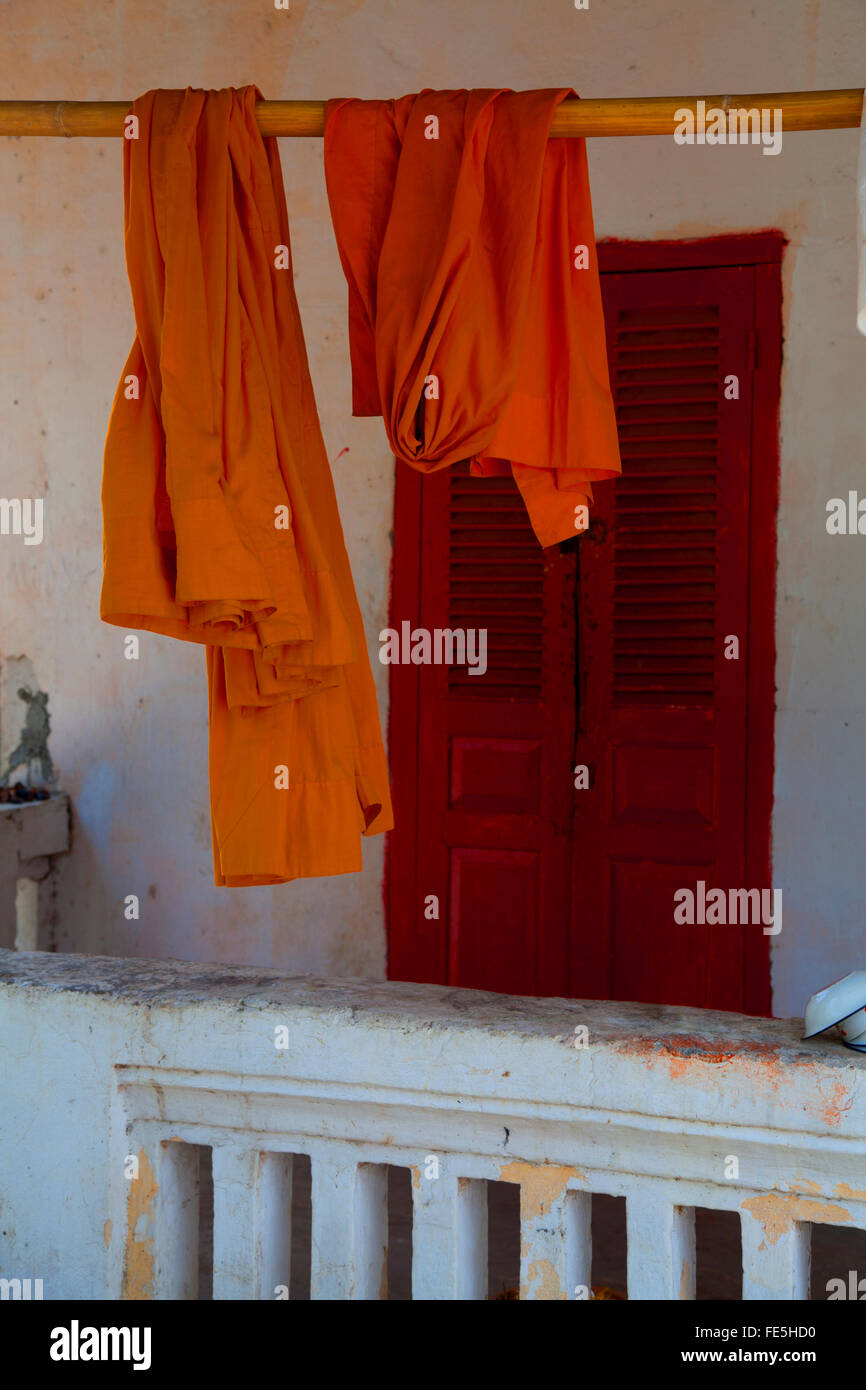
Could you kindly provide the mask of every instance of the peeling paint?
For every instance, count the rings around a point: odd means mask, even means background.
[[[769,1193],[745,1199],[740,1206],[761,1223],[766,1239],[758,1249],[765,1249],[767,1244],[775,1245],[782,1236],[790,1233],[796,1223],[842,1224],[851,1221],[851,1214],[843,1207],[815,1199],[777,1193]]]
[[[103,1229],[103,1242],[106,1249],[109,1248],[111,1240],[113,1225],[113,1221],[109,1218],[104,1222]]]
[[[525,1217],[531,1219],[548,1214],[556,1200],[561,1197],[570,1180],[586,1181],[585,1175],[576,1168],[567,1166],[535,1165],[525,1162],[513,1161],[499,1167],[499,1181],[519,1183],[521,1187],[521,1209]]]
[[[154,1205],[158,1187],[146,1153],[143,1148],[139,1154],[139,1176],[129,1182],[129,1192],[127,1200],[127,1224],[123,1279],[121,1298],[125,1300],[150,1300],[153,1296],[154,1258],[153,1245]]]
[[[814,1195],[820,1194],[821,1190],[820,1184],[816,1181],[803,1179],[798,1176],[797,1180],[791,1184],[789,1190],[802,1192]]]
[[[866,1190],[851,1189],[850,1185],[844,1182],[839,1182],[834,1189],[834,1195],[840,1198],[849,1200],[866,1201]]]
[[[568,1296],[553,1260],[544,1256],[531,1257],[538,1237],[546,1242],[549,1234],[542,1223],[564,1196],[570,1181],[586,1182],[585,1175],[574,1167],[559,1165],[539,1165],[518,1161],[512,1161],[499,1168],[499,1180],[520,1184],[521,1228],[521,1298],[548,1301],[566,1300]]]
[[[547,1301],[562,1301],[567,1299],[567,1293],[562,1287],[553,1263],[548,1259],[539,1259],[528,1264],[526,1275],[526,1284],[521,1297]]]

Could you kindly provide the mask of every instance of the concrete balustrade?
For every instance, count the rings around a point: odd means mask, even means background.
[[[291,1279],[293,1162],[307,1154],[312,1178],[311,1297],[320,1301],[387,1298],[387,1168],[409,1168],[412,1182],[412,1297],[421,1300],[479,1300],[487,1297],[487,1182],[520,1185],[520,1298],[583,1301],[590,1288],[593,1192],[626,1197],[629,1298],[685,1301],[695,1297],[695,1208],[736,1211],[742,1224],[743,1298],[796,1300],[808,1297],[810,1228],[815,1222],[866,1229],[866,1059],[829,1040],[801,1043],[798,1022],[640,1005],[509,997],[433,986],[326,979],[236,967],[0,951],[0,1029],[6,1054],[0,1074],[0,1172],[4,1173],[0,1276],[43,1279],[44,1298],[191,1299],[199,1296],[199,1147],[213,1150],[213,1298],[241,1300],[285,1298]]]

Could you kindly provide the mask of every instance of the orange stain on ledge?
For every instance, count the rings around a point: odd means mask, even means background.
[[[668,1065],[669,1073],[673,1079],[688,1073],[697,1063],[711,1065],[730,1064],[752,1068],[757,1064],[778,1085],[780,1062],[776,1048],[770,1044],[739,1040],[729,1045],[696,1035],[673,1035],[660,1039],[638,1039],[626,1049],[648,1060],[658,1060]]]
[[[827,1094],[823,1095],[820,1111],[821,1118],[829,1125],[837,1126],[845,1113],[851,1108],[852,1098],[844,1082],[840,1080],[833,1083]]]
[[[715,1076],[708,1077],[708,1068],[724,1066],[727,1083],[748,1085],[753,1091],[763,1091],[765,1100],[775,1097],[784,1085],[794,1080],[795,1072],[804,1066],[812,1072],[814,1088],[805,1105],[806,1112],[830,1126],[837,1127],[851,1106],[852,1097],[844,1079],[828,1079],[809,1057],[782,1058],[774,1044],[738,1038],[730,1043],[696,1035],[672,1035],[661,1038],[639,1038],[619,1046],[618,1051],[630,1054],[651,1065],[660,1064],[666,1067],[672,1080],[695,1078],[701,1083],[715,1082]]]

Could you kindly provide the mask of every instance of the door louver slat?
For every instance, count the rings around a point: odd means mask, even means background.
[[[719,323],[716,305],[621,310],[617,319],[613,379],[624,474],[615,484],[612,701],[617,706],[707,706],[713,703],[716,678],[715,620],[718,576],[716,535],[719,385]]]
[[[466,666],[450,666],[448,673],[448,694],[460,699],[542,700],[543,691],[545,555],[532,530],[521,495],[511,479],[475,478],[464,463],[449,470],[448,625],[452,628],[482,628],[487,630],[487,673],[472,676]]]

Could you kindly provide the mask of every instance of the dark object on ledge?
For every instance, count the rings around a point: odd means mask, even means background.
[[[46,788],[29,788],[19,781],[15,783],[12,787],[0,786],[0,804],[6,803],[19,804],[35,801],[41,801],[49,799],[51,794]]]

